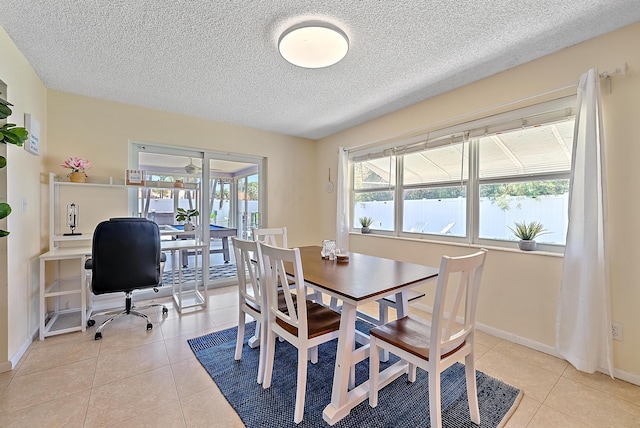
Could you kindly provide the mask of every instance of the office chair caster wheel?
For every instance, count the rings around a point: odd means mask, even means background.
[[[146,327],[147,330],[151,330],[153,327],[154,326],[150,323],[148,323]]]
[[[91,327],[95,325],[95,320],[90,319],[88,320],[87,321],[87,327]]]
[[[168,308],[164,307],[163,306],[162,313],[164,315],[168,314]]]
[[[94,337],[95,340],[101,340],[102,338],[102,334],[101,332],[97,332]]]

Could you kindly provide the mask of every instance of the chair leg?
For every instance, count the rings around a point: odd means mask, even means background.
[[[309,350],[309,360],[310,360],[312,364],[317,364],[318,360],[318,346],[315,346]]]
[[[412,383],[416,381],[417,367],[415,364],[411,363],[409,363],[408,366],[408,381]]]
[[[249,347],[253,349],[261,345],[261,341],[260,336],[261,338],[262,323],[260,320],[256,320],[256,325],[254,334],[250,339],[249,337],[248,343]]]
[[[379,303],[379,320],[380,324],[378,325],[383,325],[387,323],[389,319],[389,309],[387,305],[383,303]],[[389,361],[389,352],[387,349],[383,348],[381,352],[380,361],[385,362]]]
[[[245,330],[245,314],[241,309],[239,312],[238,324],[236,344],[234,357],[236,361],[241,359]]]
[[[478,403],[476,379],[474,360],[474,353],[472,352],[465,357],[465,366],[466,378],[468,401],[470,412],[470,417],[473,423],[480,424],[480,417]]]
[[[97,337],[107,325],[120,315],[124,315],[127,313],[126,310],[117,313],[112,316],[106,320],[97,328],[95,333]]]
[[[430,422],[432,428],[442,428],[441,413],[441,408],[440,373],[437,368],[433,367],[428,373],[429,381],[429,398]]]
[[[262,385],[264,389],[269,388],[271,383],[272,374],[274,361],[275,347],[275,332],[269,328],[266,335],[266,349],[265,368],[264,379]]]
[[[294,423],[299,423],[303,420],[306,389],[308,349],[305,347],[301,347],[298,351],[298,370],[297,383],[296,400],[294,418]]]
[[[257,384],[262,384],[264,379],[265,373],[265,366],[267,354],[267,347],[266,343],[267,339],[267,329],[262,327],[259,331],[260,347],[259,362],[257,380]],[[257,322],[256,325],[256,330],[260,324]],[[264,324],[266,327],[266,320]]]
[[[376,407],[378,403],[379,375],[379,355],[380,349],[377,345],[377,340],[372,336],[370,340],[369,359],[369,364],[370,368],[369,379],[370,388],[369,399],[369,403],[371,407]]]

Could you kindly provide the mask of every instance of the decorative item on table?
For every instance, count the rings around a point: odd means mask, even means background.
[[[144,171],[140,170],[126,170],[125,175],[125,184],[135,186],[144,186],[145,183],[144,178]]]
[[[72,236],[81,235],[81,233],[75,231],[78,225],[79,217],[79,207],[76,203],[72,203],[67,205],[67,225],[70,229],[72,233],[64,233],[63,236]]]
[[[535,239],[538,236],[549,233],[544,227],[542,223],[535,221],[528,223],[524,222],[515,222],[515,229],[509,226],[510,229],[516,237],[520,239],[519,244],[520,251],[535,251],[537,247]]]
[[[359,221],[361,225],[361,233],[365,234],[370,233],[370,229],[369,226],[373,223],[373,219],[374,218],[365,216],[359,218]]]
[[[71,182],[82,183],[86,182],[87,178],[86,171],[91,168],[91,162],[87,160],[82,159],[78,157],[71,156],[66,159],[64,163],[59,165],[72,171],[68,175]]]
[[[328,259],[331,251],[335,251],[336,247],[336,241],[334,240],[323,240],[322,243],[321,257],[324,259]]]
[[[173,185],[174,188],[182,188],[184,187],[184,183],[183,180],[179,179],[176,179]]]
[[[199,216],[199,211],[196,209],[190,209],[186,210],[183,208],[177,208],[176,220],[179,222],[184,222],[184,231],[190,231],[194,230],[195,226],[191,221],[192,218]]]
[[[339,263],[349,263],[349,255],[344,253],[337,253],[336,256],[336,262]]]

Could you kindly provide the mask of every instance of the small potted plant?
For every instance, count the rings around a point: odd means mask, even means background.
[[[366,234],[366,233],[370,233],[370,229],[369,226],[373,223],[373,219],[372,217],[368,217],[364,216],[366,217],[361,217],[360,216],[359,221],[361,225],[361,233]]]
[[[176,220],[179,222],[184,222],[184,231],[190,231],[194,230],[194,225],[191,221],[192,218],[199,216],[199,211],[196,209],[190,209],[186,210],[183,208],[177,208]]]
[[[542,223],[535,221],[528,223],[524,222],[515,222],[515,228],[509,227],[515,236],[520,239],[519,244],[519,248],[524,251],[536,251],[537,246],[535,238],[543,234],[549,233],[544,227]]]
[[[71,156],[66,159],[64,163],[59,165],[63,167],[71,170],[68,176],[71,182],[84,183],[87,179],[86,170],[90,169],[91,165],[90,161],[82,159],[78,157]]]

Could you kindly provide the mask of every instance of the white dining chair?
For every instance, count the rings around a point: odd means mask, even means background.
[[[287,227],[276,227],[274,228],[259,228],[253,229],[253,237],[254,241],[258,241],[266,244],[283,248],[288,248],[287,237]]]
[[[258,244],[254,241],[243,240],[236,237],[232,237],[238,280],[239,313],[237,337],[234,360],[241,360],[245,331],[246,315],[251,316],[256,321],[255,334],[247,343],[251,348],[260,347],[257,382],[262,383],[264,376],[264,362],[267,350],[262,345],[265,340],[265,327],[267,320],[266,297],[262,291],[260,282],[263,266],[258,257]]]
[[[487,250],[483,250],[467,256],[455,257],[443,256],[440,267],[431,322],[408,316],[370,330],[370,389],[369,402],[371,407],[377,407],[379,383],[379,351],[385,348],[409,363],[408,378],[411,383],[416,381],[416,366],[428,371],[430,426],[440,428],[442,424],[441,411],[441,373],[457,361],[464,357],[468,401],[471,419],[475,424],[480,424],[474,360],[474,343],[476,310],[479,286]]]
[[[284,249],[260,243],[259,247],[264,263],[264,280],[269,310],[268,330],[266,334],[266,349],[265,374],[262,388],[269,388],[271,384],[275,355],[276,335],[280,336],[298,349],[297,380],[296,397],[294,415],[294,422],[299,423],[303,420],[307,375],[307,367],[310,350],[322,344],[338,337],[340,322],[340,314],[326,307],[306,299],[306,304],[301,304],[302,299],[298,299],[297,305],[294,296],[306,296],[304,278],[299,249]],[[279,284],[286,283],[287,279],[284,263],[291,263],[293,267],[293,274],[289,276],[293,281],[293,288],[278,287]],[[277,294],[280,289],[284,295],[287,309],[279,307]],[[317,362],[317,353],[311,363]]]

